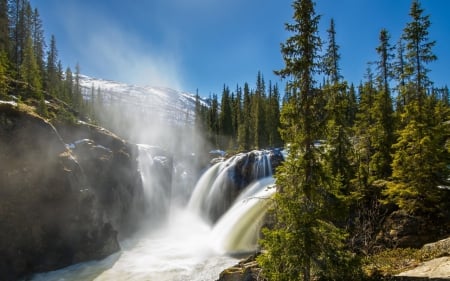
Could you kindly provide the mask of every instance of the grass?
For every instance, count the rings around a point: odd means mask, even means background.
[[[388,249],[367,257],[363,261],[363,269],[366,275],[370,277],[385,276],[392,276],[416,267],[422,263],[440,257],[449,255],[449,250],[447,246],[437,244],[437,246],[419,249],[403,248],[405,249]]]

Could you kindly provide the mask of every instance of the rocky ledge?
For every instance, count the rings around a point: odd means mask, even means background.
[[[23,105],[18,106],[1,102],[0,108],[0,275],[2,280],[15,280],[33,273],[52,270],[83,261],[102,258],[119,250],[118,236],[133,228],[134,223],[145,208],[142,195],[143,189],[137,166],[135,148],[108,132],[96,127],[83,124],[70,125],[60,124],[57,131],[53,125],[33,113],[33,110]]]
[[[427,244],[422,247],[423,253],[432,253],[440,257],[430,260],[418,265],[414,268],[401,273],[395,277],[395,280],[450,280],[450,238],[447,238],[434,243]]]
[[[254,281],[259,280],[259,275],[261,270],[257,263],[255,259],[257,255],[253,255],[239,262],[239,263],[221,272],[218,281]]]

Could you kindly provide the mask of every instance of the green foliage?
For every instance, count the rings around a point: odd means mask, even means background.
[[[284,141],[289,144],[289,156],[277,171],[276,180],[279,190],[275,197],[273,213],[276,222],[273,229],[266,229],[261,243],[266,252],[259,256],[258,261],[262,267],[264,276],[270,280],[311,280],[314,276],[325,280],[351,280],[355,275],[353,269],[342,273],[342,268],[352,268],[353,257],[345,248],[345,232],[332,223],[336,220],[336,211],[341,206],[339,185],[334,185],[333,176],[326,167],[327,159],[322,148],[315,145],[315,141],[325,134],[326,124],[323,120],[323,91],[316,89],[314,77],[319,68],[318,53],[320,42],[318,31],[319,16],[315,15],[313,1],[294,1],[294,24],[286,24],[286,29],[294,34],[280,47],[285,63],[285,68],[275,72],[283,78],[289,78],[287,87],[290,95],[283,105],[281,113],[281,135]],[[340,111],[330,119],[334,124],[329,128],[336,128],[335,124],[342,121],[340,114],[344,111]],[[330,105],[329,112],[334,112],[335,108]]]
[[[8,60],[6,52],[2,51],[0,51],[0,97],[6,97],[9,89],[8,90],[9,87],[7,78]]]
[[[431,51],[436,42],[428,40],[428,30],[431,24],[428,16],[424,16],[419,1],[414,0],[411,6],[410,15],[412,19],[404,30],[403,39],[406,45],[405,77],[409,79],[400,90],[404,97],[404,104],[399,115],[401,119],[401,126],[397,132],[397,141],[393,146],[394,151],[392,166],[392,179],[384,193],[389,201],[394,202],[402,209],[410,213],[436,212],[443,208],[441,203],[444,198],[443,190],[437,188],[449,176],[449,156],[445,146],[448,136],[448,130],[449,110],[445,103],[436,102],[436,98],[427,94],[427,87],[432,84],[427,75],[429,71],[426,67],[427,63],[434,61],[436,57]]]
[[[25,83],[23,90],[26,92],[27,96],[33,97],[39,99],[42,97],[42,90],[41,77],[39,73],[39,67],[36,60],[33,49],[32,40],[30,36],[29,36],[26,41],[25,47],[23,55],[23,60],[20,66],[20,76],[21,80]]]
[[[388,249],[372,255],[368,256],[363,259],[363,268],[365,275],[374,278],[380,278],[383,276],[392,276],[413,268],[424,262],[447,255],[448,255],[448,248],[437,246],[436,247],[416,249],[406,248]]]
[[[385,193],[391,201],[395,203],[401,208],[410,213],[433,212],[439,209],[443,196],[443,191],[437,187],[444,181],[442,177],[448,175],[448,152],[445,148],[445,132],[448,132],[448,127],[444,123],[440,122],[434,126],[431,124],[424,124],[412,119],[404,129],[400,130],[397,143],[393,147],[395,151],[393,162],[393,172],[392,176],[393,180],[388,184],[388,188]],[[416,103],[410,103],[404,115],[408,115],[408,109],[410,107],[417,107]]]

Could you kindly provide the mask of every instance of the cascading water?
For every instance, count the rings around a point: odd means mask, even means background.
[[[232,204],[235,199],[250,183],[261,178],[271,176],[272,174],[272,168],[268,151],[254,151],[247,153],[240,153],[222,162],[216,164],[205,173],[200,179],[194,188],[194,192],[189,203],[189,208],[195,212],[200,214],[212,223],[216,222]]]
[[[251,252],[256,249],[260,231],[267,208],[271,202],[270,198],[275,191],[274,180],[271,176],[257,181],[248,187],[246,191],[238,197],[233,205],[220,219],[215,225],[212,231],[211,236],[215,248],[218,252],[226,254],[238,254]]]
[[[121,242],[121,251],[103,260],[87,262],[75,265],[56,271],[35,275],[33,280],[151,280],[193,280],[216,280],[222,270],[236,263],[236,259],[226,254],[232,253],[253,252],[258,247],[256,242],[265,211],[270,202],[269,198],[276,188],[269,188],[273,183],[270,161],[267,153],[256,151],[246,154],[240,154],[213,166],[205,172],[196,185],[188,206],[178,206],[169,199],[176,191],[167,190],[167,186],[161,188],[161,178],[155,177],[155,162],[167,163],[167,159],[155,158],[154,148],[141,145],[139,161],[147,199],[152,206],[148,214],[151,218],[133,238]],[[228,207],[233,205],[228,211],[224,210],[219,221],[215,225],[198,214],[211,211],[210,207],[221,202],[226,194],[226,188],[232,188],[231,196],[226,198]],[[162,215],[163,224],[156,224],[154,219]]]

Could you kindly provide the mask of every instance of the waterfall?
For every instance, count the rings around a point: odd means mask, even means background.
[[[147,217],[152,220],[156,220],[159,222],[164,222],[168,215],[170,209],[171,197],[171,160],[160,148],[142,144],[138,144],[139,153],[138,162],[145,195],[147,203]]]
[[[146,197],[149,206],[148,215],[151,219],[143,222],[142,230],[127,240],[120,241],[121,251],[103,260],[86,262],[55,271],[34,275],[33,280],[43,281],[72,280],[145,280],[175,281],[188,280],[194,281],[207,280],[216,280],[222,270],[236,263],[237,259],[228,254],[255,252],[257,248],[257,241],[267,208],[271,201],[269,197],[274,193],[271,162],[268,151],[254,151],[247,153],[242,153],[214,165],[208,169],[198,181],[187,206],[178,205],[171,190],[172,184],[171,169],[173,160],[160,149],[145,145],[139,145],[139,167]]]
[[[214,248],[221,253],[234,254],[250,252],[254,251],[258,247],[257,242],[259,234],[267,208],[271,201],[270,198],[275,191],[274,180],[272,177],[267,177],[256,182],[251,185],[238,197],[233,205],[220,219],[214,226],[211,235]]]
[[[189,203],[189,208],[202,216],[211,223],[215,223],[228,209],[237,197],[249,184],[258,179],[272,175],[272,168],[270,159],[270,155],[268,151],[255,151],[247,153],[240,153],[222,162],[217,163],[206,172],[200,179],[195,186],[193,194]]]

